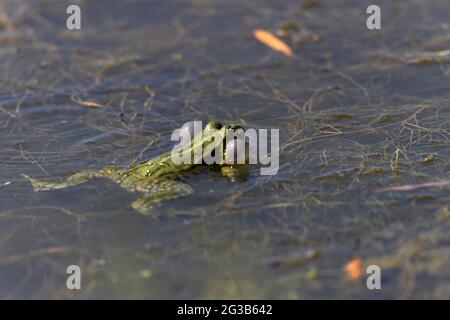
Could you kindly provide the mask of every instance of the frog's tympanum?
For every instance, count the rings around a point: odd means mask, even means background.
[[[61,189],[81,184],[93,178],[106,178],[118,184],[128,191],[142,193],[143,195],[131,204],[134,209],[143,214],[150,214],[154,205],[164,200],[173,199],[191,194],[193,190],[190,186],[177,180],[187,174],[195,172],[199,169],[207,166],[204,162],[197,164],[193,161],[184,162],[179,164],[174,163],[172,159],[172,152],[168,152],[128,169],[112,166],[97,170],[84,170],[70,176],[66,180],[59,182],[39,181],[24,175],[32,184],[35,191],[43,191]],[[219,122],[211,121],[207,125],[202,132],[194,137],[188,147],[182,150],[192,155],[195,148],[201,146],[202,150],[206,148],[212,150],[216,147],[226,149],[225,142],[230,130],[235,130],[242,127],[230,125],[222,126]],[[220,172],[225,176],[231,177],[236,176],[245,176],[248,172],[248,166],[244,164],[238,165],[228,165],[225,156],[226,152],[223,152],[224,156],[222,162],[212,165],[220,168]]]

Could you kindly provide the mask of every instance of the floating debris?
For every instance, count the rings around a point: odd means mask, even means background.
[[[383,55],[382,58],[383,60],[401,62],[407,64],[417,64],[432,63],[436,63],[450,61],[450,50],[443,50],[439,51],[426,51],[409,53],[402,55]]]
[[[430,182],[419,184],[410,184],[406,185],[394,186],[382,188],[375,190],[375,192],[396,191],[410,191],[423,188],[427,188],[440,187],[450,185],[450,180],[446,180],[442,181]]]
[[[352,281],[357,280],[362,276],[363,272],[363,262],[361,258],[356,258],[346,263],[345,267],[346,275],[347,273],[347,278]]]
[[[410,200],[414,204],[418,202],[429,201],[436,200],[436,197],[432,196],[434,195],[426,194],[417,194],[419,195],[414,195],[409,197],[408,200]]]
[[[286,258],[278,259],[275,261],[273,261],[271,265],[274,267],[288,268],[297,267],[303,264],[319,258],[320,258],[321,254],[318,250],[311,249],[306,252],[299,255],[297,255],[291,256]]]
[[[322,4],[320,2],[316,1],[306,1],[300,5],[300,9],[302,10],[306,10],[317,9],[322,7]]]
[[[432,154],[428,155],[421,160],[419,161],[422,163],[428,163],[432,162],[436,160],[436,156],[435,154]]]
[[[309,280],[315,280],[317,279],[319,275],[319,271],[315,268],[311,268],[306,274],[306,278]]]
[[[86,107],[95,108],[104,108],[104,106],[92,101],[75,101],[79,104]]]
[[[71,98],[72,101],[80,105],[91,108],[104,108],[104,106],[98,103],[93,101],[83,100],[78,99],[74,94]]]
[[[288,21],[281,26],[279,30],[277,30],[275,34],[279,37],[283,38],[288,41],[299,45],[307,43],[316,43],[320,41],[320,35],[315,32],[310,30],[303,26],[301,26],[292,21]]]
[[[13,182],[9,181],[0,185],[0,189],[1,189],[11,184]]]
[[[152,271],[148,269],[143,269],[145,270],[141,270],[139,274],[141,279],[147,279],[153,276],[153,272]]]
[[[270,48],[285,55],[285,56],[292,57],[294,56],[294,53],[292,49],[284,42],[271,33],[267,31],[261,29],[257,29],[253,31],[253,33],[254,37],[259,41]]]
[[[343,120],[352,119],[353,117],[352,115],[348,114],[338,113],[334,113],[336,114],[328,114],[324,116],[326,117],[333,120]]]
[[[438,210],[438,219],[442,221],[444,220],[446,221],[450,219],[450,206],[445,206],[447,207],[443,207]]]

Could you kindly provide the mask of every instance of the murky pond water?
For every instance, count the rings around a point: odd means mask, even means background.
[[[447,0],[423,1],[382,1],[382,30],[368,31],[365,11],[371,1],[348,0],[324,1],[202,1],[118,1],[27,1],[5,0],[0,6],[0,298],[407,298],[450,298],[450,189],[449,184],[400,192],[376,190],[387,187],[449,180],[450,64],[445,57],[421,59],[421,51],[440,52],[450,48],[450,7]],[[196,191],[188,197],[163,202],[157,209],[157,219],[139,214],[129,206],[136,196],[105,180],[97,179],[70,189],[36,193],[22,174],[42,179],[63,178],[82,169],[116,164],[126,167],[171,149],[170,133],[184,123],[195,119],[237,123],[249,128],[280,128],[280,170],[275,176],[261,176],[255,166],[247,180],[234,183],[208,172],[183,178]],[[367,290],[365,276],[350,282],[343,266],[354,258],[361,258],[365,267],[374,264],[382,269],[382,290]],[[251,31],[261,28],[277,34],[295,50],[295,59],[275,53],[255,40]],[[68,31],[65,26],[67,5],[78,2],[82,9],[82,31]],[[82,268],[82,291],[71,291],[66,289],[66,267],[75,264]],[[93,101],[103,108],[84,105],[79,101]]]

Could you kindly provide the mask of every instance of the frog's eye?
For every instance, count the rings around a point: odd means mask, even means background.
[[[179,137],[180,135],[180,143],[183,144],[181,145],[190,143],[194,137],[194,121],[191,121],[186,123],[180,128]]]
[[[225,153],[225,160],[226,164],[241,164],[248,163],[249,157],[249,143],[242,139],[233,139],[227,143]]]
[[[242,126],[238,125],[230,125],[229,124],[228,129],[231,129],[235,131],[241,130],[245,130],[244,129]]]
[[[219,122],[215,121],[211,121],[206,125],[205,130],[216,129],[214,130],[219,130],[223,127],[222,126]]]

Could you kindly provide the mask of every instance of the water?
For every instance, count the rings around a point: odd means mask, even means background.
[[[82,1],[82,32],[65,30],[65,8],[74,1],[1,1],[0,27],[0,298],[371,298],[450,298],[449,187],[418,189],[406,192],[373,192],[382,187],[449,179],[450,65],[446,60],[412,64],[402,60],[408,53],[449,49],[450,41],[450,13],[447,1],[382,1],[382,31],[367,31],[365,10],[371,1],[103,1]],[[129,206],[136,196],[107,181],[96,180],[65,190],[35,193],[21,173],[37,178],[62,178],[83,169],[114,164],[128,166],[171,149],[170,133],[178,126],[195,119],[241,124],[249,128],[280,128],[280,172],[274,176],[260,176],[256,166],[246,181],[233,183],[207,171],[185,179],[196,190],[192,196],[165,202],[157,208],[158,220],[138,214]],[[289,23],[321,38],[285,39],[301,59],[290,59],[273,52],[253,39],[252,30],[260,28],[275,32]],[[382,290],[366,290],[365,278],[349,282],[343,266],[356,257],[382,268]],[[74,263],[82,269],[82,291],[67,291],[65,269]],[[75,101],[94,101],[105,108],[90,108]]]

